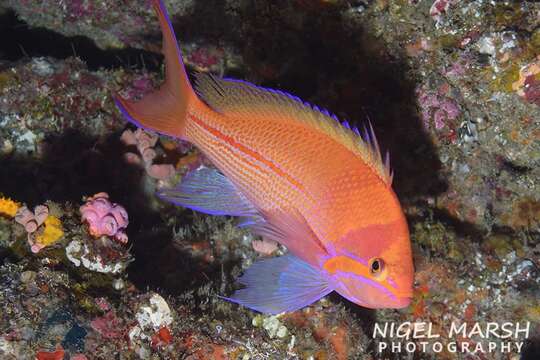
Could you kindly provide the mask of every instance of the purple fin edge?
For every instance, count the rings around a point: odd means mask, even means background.
[[[360,132],[356,127],[351,128],[350,123],[346,120],[342,122],[336,115],[323,108],[321,108],[308,102],[301,100],[300,98],[285,91],[268,88],[256,85],[247,81],[230,78],[223,78],[222,80],[233,83],[250,86],[260,90],[285,96],[292,100],[313,110],[321,113],[337,122],[341,126],[354,132],[358,136],[379,155],[380,161],[384,160],[382,155],[380,149],[371,121],[367,121],[368,127],[364,123],[363,127],[364,131]],[[389,163],[383,162],[384,165],[389,173],[392,173]]]
[[[329,279],[319,269],[315,268],[301,260],[291,254],[282,256],[256,261],[237,281],[247,287],[237,290],[231,297],[217,296],[221,299],[232,302],[262,313],[276,314],[298,310],[315,302],[333,291],[334,287]]]

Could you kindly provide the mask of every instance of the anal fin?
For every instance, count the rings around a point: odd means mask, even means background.
[[[224,297],[225,299],[263,313],[275,314],[294,311],[309,305],[330,293],[333,289],[328,280],[321,271],[291,254],[284,256],[261,260],[255,263],[237,280],[246,287],[235,292],[230,298]]]

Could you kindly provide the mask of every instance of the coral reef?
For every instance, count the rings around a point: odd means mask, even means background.
[[[158,348],[166,346],[171,343],[172,339],[171,333],[169,329],[173,321],[172,313],[166,301],[159,294],[152,294],[150,298],[147,300],[148,304],[141,304],[135,315],[138,323],[130,329],[128,334],[130,343],[135,349],[135,352],[141,354],[150,353],[149,345],[153,348]]]
[[[287,250],[236,226],[235,219],[202,215],[161,202],[152,194],[156,188],[173,185],[182,174],[209,162],[189,145],[126,125],[110,97],[119,90],[125,98],[137,99],[160,84],[163,74],[158,23],[146,1],[6,1],[0,5],[4,38],[0,46],[0,357],[4,359],[107,359],[118,358],[169,359],[537,359],[540,355],[540,114],[540,3],[533,1],[378,0],[370,1],[321,0],[251,1],[166,1],[190,72],[194,70],[243,79],[291,92],[359,125],[367,118],[372,123],[382,148],[391,152],[395,189],[409,221],[416,272],[413,305],[403,310],[368,310],[331,295],[304,309],[275,316],[262,315],[219,299],[236,289],[233,280],[261,256],[281,256]],[[520,351],[474,353],[445,351],[381,352],[373,335],[375,323],[429,322],[444,344],[452,341],[472,347],[491,341],[500,346],[505,339],[475,335],[455,337],[449,333],[448,323],[530,323],[529,336]],[[420,350],[423,339],[410,339]]]
[[[512,89],[516,91],[519,95],[529,102],[540,106],[540,55],[538,55],[536,61],[525,66],[520,69],[519,75],[519,79],[512,84]]]
[[[139,46],[146,43],[143,34],[152,30],[156,30],[155,25],[148,20],[152,18],[152,13],[143,0],[132,1],[128,7],[124,2],[117,0],[108,2],[73,0],[64,4],[53,1],[36,2],[32,1],[8,1],[8,6],[13,9],[26,21],[33,27],[44,27],[58,31],[67,36],[75,36],[80,35],[90,37],[99,46],[103,48],[120,48],[128,46]],[[172,13],[178,16],[187,16],[193,11],[194,1],[166,1]]]

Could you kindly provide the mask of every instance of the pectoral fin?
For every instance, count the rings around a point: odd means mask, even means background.
[[[287,247],[288,251],[310,264],[317,265],[320,258],[328,255],[326,248],[313,231],[303,216],[296,209],[289,209],[287,212],[283,211],[259,211],[260,215],[251,219],[251,222],[245,221],[245,225],[251,228],[254,233],[261,236],[279,243]]]
[[[188,173],[177,187],[170,189],[166,189],[160,190],[157,194],[160,198],[191,209],[213,215],[223,215],[251,217],[256,215],[256,210],[245,196],[240,192],[236,188],[226,177],[217,170],[206,167],[202,167]]]

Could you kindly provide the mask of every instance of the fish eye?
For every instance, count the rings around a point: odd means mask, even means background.
[[[370,260],[369,266],[371,274],[376,276],[381,275],[384,269],[384,262],[382,259],[378,258],[374,258]]]

